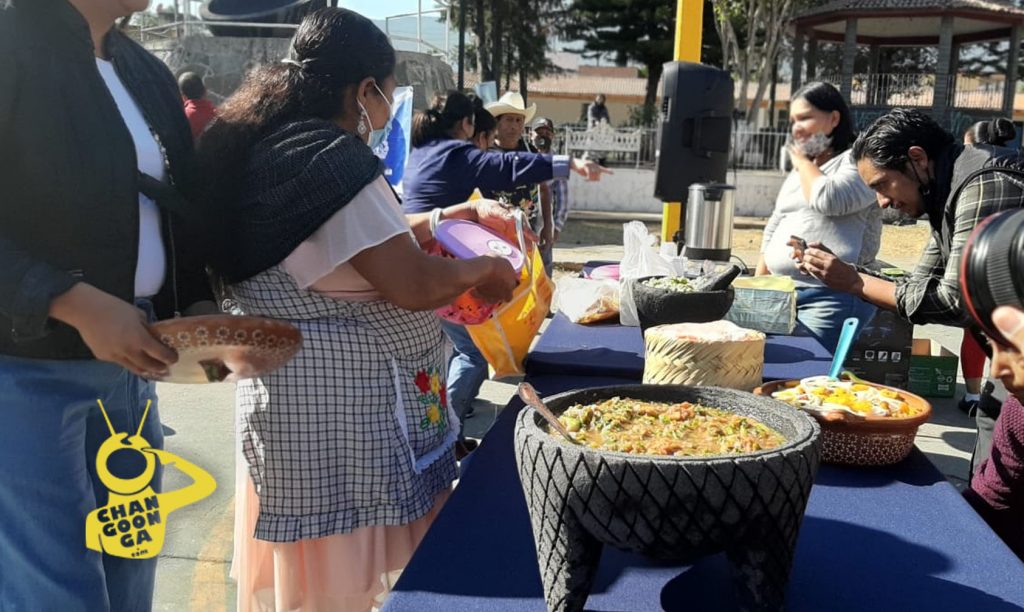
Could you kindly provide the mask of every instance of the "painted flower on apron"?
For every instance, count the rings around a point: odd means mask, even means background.
[[[414,382],[419,392],[417,399],[424,411],[424,415],[419,424],[420,430],[428,430],[435,427],[439,432],[447,430],[448,426],[447,417],[447,403],[446,390],[442,381],[440,373],[436,368],[417,372]]]

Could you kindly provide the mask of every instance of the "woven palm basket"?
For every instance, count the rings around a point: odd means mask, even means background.
[[[652,327],[645,332],[645,348],[646,354],[643,382],[647,384],[673,384],[695,386],[715,386],[750,391],[761,384],[763,375],[765,334],[741,328],[730,322],[719,321],[705,324],[682,324]]]

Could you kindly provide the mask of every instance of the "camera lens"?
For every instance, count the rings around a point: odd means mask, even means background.
[[[1013,210],[995,214],[982,221],[973,232],[965,247],[961,263],[960,283],[965,306],[974,320],[989,337],[1005,346],[1010,344],[992,324],[992,312],[1000,306],[1013,306],[1024,309],[1024,210]]]

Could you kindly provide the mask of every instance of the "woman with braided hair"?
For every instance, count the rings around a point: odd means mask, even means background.
[[[236,392],[239,447],[234,566],[240,611],[266,610],[363,612],[379,606],[447,497],[457,473],[453,448],[459,429],[445,398],[444,338],[434,310],[471,288],[491,303],[509,299],[519,278],[505,259],[482,257],[458,261],[428,255],[422,247],[432,241],[430,214],[404,215],[371,149],[387,136],[395,87],[395,53],[385,34],[366,18],[349,10],[323,7],[306,17],[296,32],[287,58],[252,73],[204,134],[200,147],[210,224],[218,230],[211,262],[245,313],[288,320],[303,333],[303,347],[289,364],[269,375],[239,383]],[[513,221],[509,212],[492,203],[451,203],[444,216],[480,222],[505,232]]]

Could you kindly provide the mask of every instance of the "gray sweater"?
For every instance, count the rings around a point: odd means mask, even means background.
[[[819,240],[844,261],[869,266],[874,262],[879,249],[882,224],[882,215],[873,191],[861,180],[851,154],[849,150],[825,163],[820,169],[824,175],[814,181],[809,202],[804,197],[799,174],[796,170],[791,172],[780,189],[773,213],[765,229],[761,248],[767,267],[772,274],[791,276],[798,286],[820,286],[821,282],[798,271],[792,258],[792,249],[786,243],[793,235],[804,238],[808,243]]]

